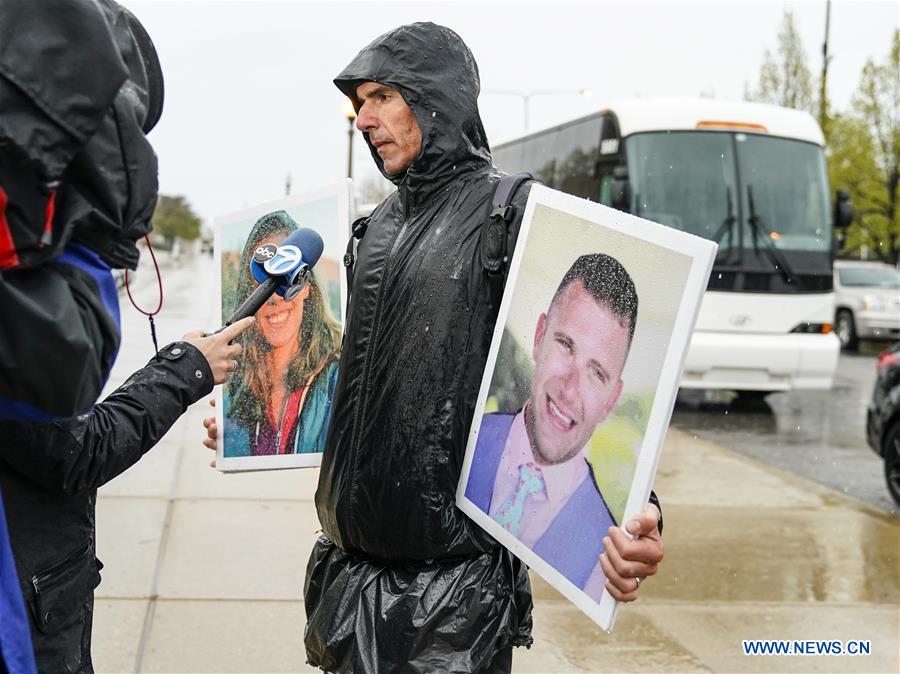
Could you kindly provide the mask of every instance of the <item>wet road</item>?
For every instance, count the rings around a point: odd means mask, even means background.
[[[876,356],[886,345],[879,343],[863,343],[859,354],[841,354],[833,388],[829,391],[799,391],[771,394],[763,402],[747,403],[726,392],[681,391],[672,419],[675,427],[836,490],[895,516],[900,515],[900,511],[888,493],[884,482],[883,463],[867,444],[865,438],[866,407],[874,385]]]

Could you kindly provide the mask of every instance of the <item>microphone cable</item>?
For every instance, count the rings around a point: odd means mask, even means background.
[[[148,235],[145,235],[144,238],[147,244],[154,266],[157,275],[159,300],[158,305],[154,311],[150,312],[145,311],[138,306],[133,297],[130,291],[128,276],[128,269],[125,269],[125,286],[128,297],[135,309],[149,318],[151,337],[153,342],[155,353],[159,352],[154,320],[154,316],[159,313],[163,305],[163,289],[160,270],[153,248]]]

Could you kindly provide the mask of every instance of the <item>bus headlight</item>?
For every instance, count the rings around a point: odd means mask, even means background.
[[[832,332],[832,323],[815,323],[805,322],[797,325],[789,332],[793,333],[816,334],[827,334]]]

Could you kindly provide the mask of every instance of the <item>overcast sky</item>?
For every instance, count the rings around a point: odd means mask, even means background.
[[[523,98],[491,91],[593,90],[591,99],[571,92],[531,96],[529,105],[530,131],[595,111],[614,99],[710,95],[722,99],[741,99],[746,82],[755,86],[765,48],[775,51],[785,9],[794,13],[811,69],[817,77],[821,69],[826,2],[739,1],[693,2],[394,2],[184,2],[124,0],[154,38],[165,75],[166,95],[163,117],[150,136],[160,158],[160,192],[185,195],[208,226],[219,215],[284,195],[285,175],[291,174],[294,194],[346,176],[348,133],[340,95],[331,80],[363,46],[385,31],[407,22],[429,20],[451,27],[468,43],[481,69],[480,110],[491,143],[515,137],[524,131]],[[898,2],[834,1],[831,10],[829,96],[838,110],[848,106],[866,59],[884,60],[898,22]],[[377,173],[358,131],[354,143],[354,179],[364,179]]]

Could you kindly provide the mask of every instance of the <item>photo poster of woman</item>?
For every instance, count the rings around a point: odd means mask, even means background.
[[[457,506],[605,630],[612,630],[617,603],[605,589],[605,576],[599,560],[608,528],[625,522],[647,503],[696,317],[717,247],[713,242],[536,184],[531,190],[510,268],[473,419],[457,495]]]
[[[350,234],[351,180],[343,180],[320,188],[265,203],[217,218],[214,227],[214,256],[222,324],[258,285],[251,272],[251,258],[261,244],[279,245],[300,227],[314,230],[323,240],[324,248],[303,289],[288,301],[276,293],[257,311],[255,324],[238,339],[244,348],[225,384],[216,388],[216,414],[220,435],[215,466],[223,473],[320,466],[338,371],[346,293],[344,269],[342,261]]]

